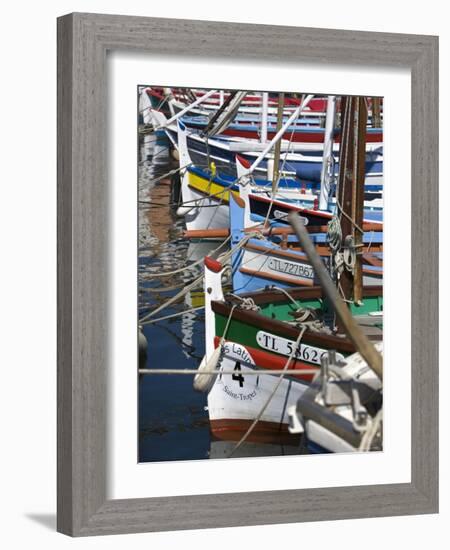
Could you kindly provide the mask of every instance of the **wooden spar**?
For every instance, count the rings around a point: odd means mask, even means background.
[[[365,162],[366,156],[366,135],[368,118],[367,99],[359,96],[356,100],[356,118],[355,122],[357,134],[354,144],[355,149],[354,156],[354,174],[356,174],[356,178],[354,178],[354,198],[353,202],[354,210],[354,214],[353,218],[357,226],[363,229],[364,203]],[[363,280],[362,256],[359,252],[362,247],[364,234],[357,228],[353,227],[353,231],[355,247],[357,252],[356,257],[354,276],[353,298],[356,303],[362,302]]]
[[[359,352],[379,378],[382,379],[383,373],[383,364],[381,356],[358,325],[352,315],[347,305],[340,296],[321,258],[317,253],[313,244],[303,224],[295,213],[291,212],[288,218],[295,232],[304,251],[307,255],[321,284],[323,290],[333,307],[341,324],[345,329],[346,334],[356,347]]]
[[[214,114],[209,121],[207,125],[202,132],[203,135],[208,135],[210,131],[214,126],[216,122],[232,101],[238,93],[237,91],[233,91],[221,105]]]
[[[268,132],[267,133],[268,121],[268,92],[262,92],[261,111],[261,135],[260,140],[263,145],[267,142],[267,138]]]
[[[205,94],[173,116],[162,125],[161,124],[160,128],[166,127],[192,109],[207,99],[217,91],[215,90],[211,90]]]
[[[344,96],[341,100],[341,139],[339,161],[339,169],[337,199],[338,203],[344,212],[351,217],[352,207],[352,175],[353,161],[352,154],[354,151],[351,145],[353,136],[351,120],[351,113],[353,105],[353,97]],[[345,300],[352,300],[352,279],[351,275],[348,271],[344,270],[339,281],[342,293]],[[338,215],[342,233],[343,241],[347,235],[352,234],[352,225],[346,217],[338,210]],[[337,323],[338,330],[343,331],[343,326]]]
[[[175,112],[174,107],[172,102],[173,98],[172,91],[171,93],[171,88],[164,87],[163,90],[164,97],[168,100],[168,105],[171,116],[175,116]]]
[[[293,113],[278,132],[277,131],[275,135],[271,140],[246,172],[245,175],[250,175],[256,168],[265,157],[275,144],[280,140],[287,129],[299,116],[309,103],[314,96],[311,94],[304,99],[301,104]]]
[[[277,250],[263,245],[258,245],[254,243],[247,243],[244,248],[247,250],[261,252],[298,260],[297,252],[301,251],[297,242],[290,246],[284,246],[280,243],[281,248]],[[364,247],[363,252],[365,256],[364,261],[375,267],[382,267],[382,264],[373,263],[366,260],[366,257],[372,259],[374,253],[382,252],[382,245],[373,245]],[[319,243],[315,244],[316,250],[321,256],[330,256],[331,252],[329,246],[324,243],[322,244]]]
[[[365,163],[365,138],[367,122],[367,109],[365,99],[357,96],[353,97],[344,96],[341,101],[342,136],[340,150],[340,158],[338,188],[339,221],[341,228],[343,245],[347,238],[351,239],[355,247],[362,243],[363,236],[359,230],[362,226],[363,214]],[[348,301],[360,302],[362,298],[362,263],[360,254],[356,254],[355,263],[353,273],[347,269],[343,270],[339,282],[344,299]],[[338,320],[337,329],[342,332],[346,328]]]
[[[328,210],[328,204],[331,181],[334,163],[333,162],[333,137],[335,113],[336,96],[329,95],[327,102],[326,121],[324,137],[324,142],[323,157],[321,173],[321,181],[319,203],[319,210]]]
[[[381,120],[381,98],[379,97],[373,97],[372,100],[372,127],[379,128],[381,128],[382,125]]]
[[[279,176],[280,170],[280,162],[281,140],[278,140],[275,145],[274,154],[272,184],[272,194],[275,195],[278,183]],[[282,127],[284,107],[284,92],[279,92],[278,103],[277,120],[276,129],[276,134],[280,131]]]
[[[226,239],[229,235],[229,228],[219,228],[217,229],[209,229],[187,230],[183,232],[183,237],[188,239],[207,238],[221,238]],[[260,232],[264,235],[288,235],[296,233],[291,227],[265,227],[261,225],[243,229],[246,233],[250,233],[254,231]],[[328,228],[327,224],[320,226],[306,226],[307,233],[326,233]],[[382,231],[382,227],[380,224],[367,222],[363,224],[364,231]],[[371,249],[373,249],[373,243]]]

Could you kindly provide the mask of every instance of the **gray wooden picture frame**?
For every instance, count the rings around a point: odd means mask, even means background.
[[[437,513],[438,509],[438,37],[380,33],[75,13],[58,18],[58,481],[57,530],[75,536],[252,525],[413,514]],[[108,193],[106,147],[106,53],[110,50],[131,50],[153,54],[187,55],[270,60],[288,62],[339,63],[410,68],[412,76],[412,396],[412,476],[411,483],[329,488],[119,500],[107,500],[106,448],[108,345]]]

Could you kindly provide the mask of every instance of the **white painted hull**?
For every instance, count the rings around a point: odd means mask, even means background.
[[[283,259],[274,254],[250,251],[244,248],[244,251],[242,259],[241,268],[244,272],[254,271],[259,274],[254,276],[258,280],[258,276],[270,279],[273,278],[274,283],[278,282],[281,276],[284,282],[295,285],[301,284],[313,285],[314,275],[312,266],[306,261],[291,259]],[[305,276],[301,277],[298,275],[301,271]],[[264,287],[267,283],[262,283],[260,287]]]
[[[240,431],[245,432],[245,428],[258,416],[277,385],[279,376],[265,375],[246,375],[255,363],[253,359],[244,347],[235,343],[225,342],[226,353],[221,363],[220,370],[233,371],[238,368],[235,375],[226,374],[216,377],[216,381],[208,395],[208,409],[212,432],[215,437],[221,439],[229,439],[230,432]],[[291,405],[295,405],[300,397],[307,388],[307,384],[294,379],[283,379],[263,413],[253,433],[256,437],[270,425],[272,429],[286,432],[289,421],[287,410]],[[248,441],[253,441],[251,436]],[[238,421],[244,421],[241,425]]]
[[[229,227],[229,207],[226,203],[218,205],[216,200],[206,197],[202,194],[194,190],[189,188],[189,192],[187,195],[184,190],[182,194],[183,200],[183,208],[187,210],[184,215],[187,230],[223,229]]]
[[[272,280],[274,284],[284,283],[294,285],[312,286],[314,282],[314,271],[311,265],[306,258],[295,259],[291,257],[287,258],[280,257],[275,250],[272,255],[269,250],[266,252],[259,252],[248,249],[244,247],[240,270],[242,273],[254,278],[254,282],[246,291],[254,291],[259,279],[261,282],[260,288],[264,288],[267,284],[267,280]],[[378,276],[365,274],[363,270],[363,282],[364,286],[377,286],[382,284],[382,272]]]

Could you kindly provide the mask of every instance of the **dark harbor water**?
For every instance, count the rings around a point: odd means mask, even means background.
[[[152,181],[177,166],[169,154],[167,138],[160,136],[146,139],[141,145],[139,175],[139,319],[165,302],[201,273],[198,267],[184,269],[200,251],[202,244],[190,244],[182,238],[183,219],[176,216],[176,186],[169,178],[153,183]],[[208,414],[206,408],[206,395],[194,391],[192,387],[192,377],[171,375],[142,375],[139,381],[139,461],[182,460],[208,458],[210,445]],[[141,368],[196,368],[204,355],[204,324],[203,309],[177,317],[149,324],[141,323],[149,345],[146,362],[140,364]],[[181,301],[160,311],[154,318],[171,315],[202,304],[202,292],[192,291]],[[182,270],[174,275],[153,277],[153,275]]]

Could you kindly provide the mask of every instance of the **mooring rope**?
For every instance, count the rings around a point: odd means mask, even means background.
[[[157,313],[172,304],[176,302],[193,289],[203,280],[203,273],[200,275],[178,293],[149,313],[144,316],[140,321],[141,323],[148,320],[152,317]],[[228,260],[235,251],[243,247],[248,241],[251,238],[256,235],[254,233],[250,233],[247,235],[233,247],[229,251],[225,252],[219,256],[219,261],[224,262]]]
[[[159,273],[150,273],[146,274],[146,278],[160,277],[164,277],[178,274],[178,273],[186,271],[204,262],[204,258],[200,258],[200,259],[190,264],[179,269],[167,272]],[[221,244],[209,253],[210,256],[216,253],[226,244],[230,241],[232,235],[229,235]]]
[[[252,375],[257,376],[264,375],[279,376],[288,374],[293,375],[315,375],[319,372],[317,368],[315,369],[302,369],[301,371],[298,369],[288,369],[284,371],[277,369],[259,369],[252,371],[246,371],[245,375]],[[163,375],[167,374],[186,375],[194,375],[199,374],[198,369],[139,369],[139,374],[154,374]],[[206,371],[206,370],[199,373],[202,375],[210,375],[214,376],[227,375],[235,375],[237,371],[233,370],[232,371],[218,370],[212,370]]]
[[[380,409],[377,413],[371,424],[365,432],[361,440],[358,450],[366,452],[370,450],[374,439],[378,431],[382,421],[383,415],[383,409]]]
[[[176,290],[185,286],[186,282],[187,281],[182,281],[182,282],[178,284],[165,287],[146,287],[141,285],[139,289],[140,292],[145,294],[146,293],[161,293]],[[149,279],[140,277],[140,281],[146,281]]]
[[[283,293],[288,299],[292,301],[292,302],[296,307],[300,307],[300,305],[288,292],[288,291],[283,288],[276,285],[271,285],[271,287],[272,289],[277,290]]]
[[[291,132],[291,135],[289,141],[289,145],[286,152],[284,153],[284,157],[282,165],[280,171],[278,166],[276,169],[278,170],[278,176],[276,183],[275,188],[271,194],[271,198],[264,223],[265,226],[267,224],[270,216],[275,198],[278,191],[279,185],[285,166],[286,161],[292,145],[292,140],[295,130],[295,126]]]
[[[173,169],[166,173],[153,179],[148,183],[153,184],[155,184],[164,179],[166,179],[171,176],[176,174],[178,172],[189,167],[190,166],[194,164],[192,162],[188,164],[187,165],[178,167]]]
[[[281,372],[276,384],[261,410],[248,429],[244,435],[232,450],[228,457],[229,459],[246,440],[252,432],[267,408],[280,385],[291,363],[293,358],[297,351],[303,335],[307,328],[306,326],[303,326],[300,331],[294,346],[290,355],[286,363]]]

